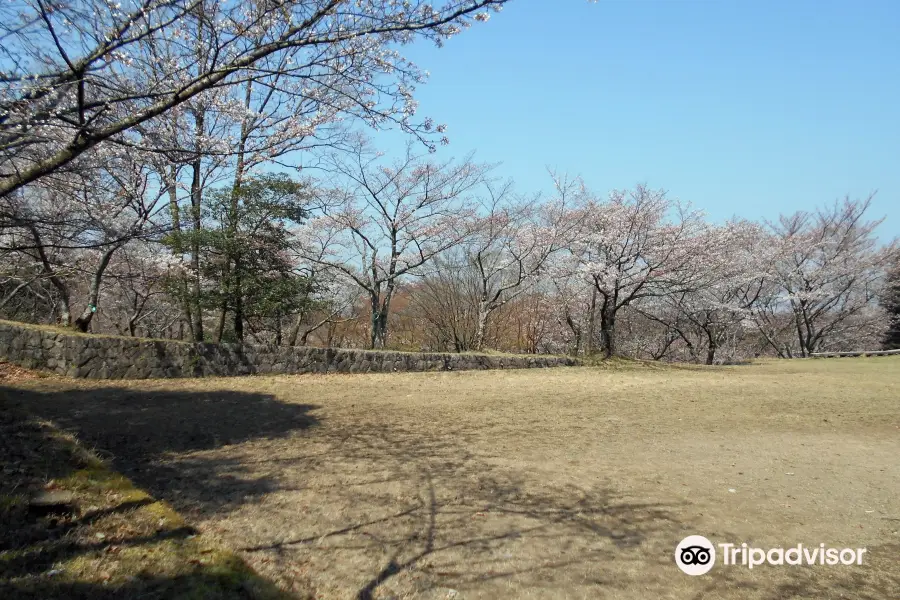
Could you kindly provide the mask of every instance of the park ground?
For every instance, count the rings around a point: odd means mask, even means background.
[[[547,598],[900,599],[900,358],[882,358],[770,361],[734,367],[674,367],[637,363],[524,371],[294,376],[98,383],[47,377],[12,377],[0,383],[7,439],[4,465],[3,509],[20,520],[7,519],[0,554],[0,592],[17,595],[103,597],[268,598],[284,592],[302,598]],[[798,545],[867,548],[862,566],[715,567],[708,575],[688,577],[675,566],[673,555],[676,544],[689,534],[765,548]],[[36,485],[77,491],[75,514],[51,524],[24,514],[23,493]],[[86,448],[95,458],[74,456]]]

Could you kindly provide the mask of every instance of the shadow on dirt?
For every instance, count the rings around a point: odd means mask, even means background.
[[[0,389],[12,399],[71,432],[112,461],[115,468],[158,497],[214,523],[224,539],[261,574],[288,590],[304,593],[311,587],[326,595],[367,600],[378,597],[447,598],[455,590],[480,597],[634,596],[658,597],[668,594],[695,598],[750,597],[761,599],[858,597],[867,599],[900,597],[900,583],[890,565],[873,565],[873,570],[829,572],[801,569],[751,577],[737,570],[717,569],[707,578],[687,578],[676,569],[671,553],[683,535],[704,530],[695,508],[673,502],[650,501],[640,493],[626,494],[614,480],[569,481],[549,472],[528,471],[501,445],[484,444],[485,431],[476,423],[395,422],[390,415],[359,413],[318,420],[313,406],[279,401],[272,395],[229,391],[164,391],[103,387],[45,392]],[[105,597],[103,590],[73,583],[70,597]],[[151,586],[157,597],[169,597],[177,580],[159,580]],[[728,539],[726,532],[707,532]]]
[[[175,514],[116,473],[109,470],[47,420],[46,408],[71,408],[67,393],[44,394],[0,388],[0,598],[14,600],[23,599],[202,598],[236,600],[249,597],[271,599],[287,597],[272,584],[254,573],[235,555],[213,550],[194,539],[198,532]],[[153,423],[124,417],[121,411],[106,424],[92,413],[99,406],[88,401],[87,411],[77,414],[83,421],[69,421],[69,425],[117,426],[134,434]],[[206,435],[180,441],[182,445],[207,444],[213,432]],[[162,452],[164,444],[154,436],[154,450]],[[52,503],[34,504],[34,498],[53,498]],[[136,449],[123,455],[126,460],[134,459]],[[43,409],[43,417],[34,416],[33,409]],[[234,435],[234,422],[225,430]],[[143,415],[156,416],[151,409]]]
[[[80,442],[111,462],[112,467],[158,498],[169,500],[176,506],[188,504],[201,507],[206,511],[228,510],[278,488],[278,483],[265,476],[242,477],[244,469],[228,460],[200,460],[202,468],[186,469],[186,463],[173,464],[170,457],[211,450],[262,438],[277,438],[290,436],[316,425],[318,421],[311,413],[316,406],[279,402],[273,395],[225,390],[199,391],[140,390],[119,387],[77,388],[48,392],[0,387],[0,392],[9,402],[50,421],[76,436]]]
[[[316,431],[314,448],[307,447],[303,454],[278,454],[255,467],[266,471],[277,470],[283,482],[300,481],[302,472],[316,475],[302,485],[282,487],[292,501],[266,507],[266,519],[287,524],[279,531],[272,527],[245,532],[252,543],[238,547],[258,570],[288,586],[291,569],[301,564],[309,572],[327,571],[322,581],[335,586],[337,596],[366,600],[381,596],[445,597],[454,590],[494,590],[498,597],[513,597],[524,592],[550,596],[568,588],[575,579],[585,588],[624,589],[636,584],[637,565],[656,560],[646,552],[646,544],[687,529],[673,514],[674,506],[625,498],[610,486],[542,481],[540,474],[498,468],[489,458],[472,452],[468,437],[477,434],[447,424],[440,436],[374,422],[342,431],[324,427]],[[659,562],[671,562],[670,549],[658,554]],[[299,528],[301,535],[284,535]]]

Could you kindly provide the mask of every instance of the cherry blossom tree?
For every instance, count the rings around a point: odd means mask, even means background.
[[[352,154],[331,154],[324,168],[330,173],[329,183],[318,192],[319,207],[304,228],[300,251],[304,259],[336,271],[356,283],[368,296],[371,313],[370,346],[381,349],[386,346],[391,301],[400,281],[425,266],[439,254],[461,243],[472,235],[476,220],[475,192],[489,168],[472,162],[471,158],[461,161],[429,162],[408,147],[405,155],[392,163],[387,163],[361,140]]]
[[[107,156],[105,163],[75,174],[55,174],[17,194],[3,198],[1,203],[5,210],[6,249],[23,254],[40,266],[41,275],[52,285],[58,298],[58,322],[65,326],[73,326],[81,331],[87,331],[98,308],[103,276],[115,253],[130,241],[153,233],[157,226],[154,220],[162,207],[161,199],[163,195],[151,169],[144,165],[141,157],[122,153]],[[86,283],[83,306],[79,314],[73,316],[72,279]]]
[[[868,331],[888,328],[888,320],[883,310],[878,310],[877,301],[884,288],[886,272],[897,252],[896,240],[887,245],[879,245],[875,230],[882,220],[865,220],[873,195],[863,200],[845,199],[811,213],[799,212],[784,216],[769,225],[777,243],[778,254],[775,261],[774,280],[782,290],[778,300],[781,307],[791,317],[790,321],[796,335],[796,351],[801,356],[808,356],[843,336],[851,335],[853,330]]]
[[[11,241],[7,231],[7,235],[0,235],[0,284],[0,317],[9,320],[16,320],[30,322],[45,322],[56,313],[56,300],[52,286],[42,268],[33,258],[18,250],[8,248]]]
[[[581,182],[564,180],[552,174],[556,187],[556,196],[541,203],[539,198],[518,198],[513,196],[511,182],[498,187],[491,183],[486,184],[485,197],[481,204],[480,215],[475,234],[466,246],[470,261],[475,270],[477,283],[476,328],[472,346],[476,350],[483,349],[487,322],[492,313],[528,290],[537,280],[551,257],[567,246],[580,224],[571,218],[571,209],[576,201]]]
[[[644,316],[664,326],[664,343],[653,356],[659,359],[677,339],[683,342],[693,360],[701,360],[700,352],[705,351],[704,363],[713,364],[720,349],[729,338],[740,334],[740,330],[749,324],[752,308],[765,284],[772,256],[770,239],[758,224],[735,220],[720,226],[712,226],[701,232],[695,242],[696,251],[693,263],[695,274],[690,277],[691,286],[678,286],[647,303],[637,304],[634,308]]]
[[[294,316],[294,322],[290,328],[285,343],[289,346],[306,346],[311,336],[323,328],[339,325],[355,319],[352,309],[359,296],[358,288],[326,269],[304,267],[303,271],[306,277],[315,284],[308,302]]]
[[[616,353],[616,319],[622,309],[643,298],[657,297],[677,289],[690,289],[698,272],[693,268],[699,233],[706,227],[701,214],[678,202],[669,199],[664,192],[640,185],[630,191],[620,190],[613,191],[606,202],[591,201],[582,209],[580,216],[585,227],[584,233],[572,248],[579,261],[579,272],[590,282],[597,294],[597,309],[600,319],[600,331],[604,354],[608,357]]]
[[[579,264],[578,259],[573,253],[555,256],[548,266],[546,275],[551,289],[552,305],[554,309],[554,317],[559,327],[560,337],[564,340],[564,344],[573,355],[590,354],[592,346],[594,315],[596,311],[596,289],[578,270]]]
[[[882,304],[890,318],[890,328],[885,337],[885,344],[888,349],[893,349],[900,348],[900,254],[894,260],[894,264],[889,270],[886,282],[886,287],[883,293]]]
[[[131,241],[114,255],[104,275],[105,284],[101,295],[107,322],[111,324],[119,335],[139,336],[139,331],[150,337],[164,337],[167,332],[171,335],[173,326],[179,322],[181,316],[166,287],[166,282],[171,276],[171,271],[179,268],[176,259],[167,252],[162,252],[156,240],[138,239]]]
[[[414,88],[425,74],[398,53],[397,47],[423,37],[439,44],[477,20],[487,20],[489,9],[499,9],[506,0],[449,0],[442,4],[388,0],[295,0],[286,2],[209,0],[72,0],[65,2],[14,0],[0,7],[1,39],[0,66],[0,197],[61,169],[78,169],[75,163],[83,154],[105,142],[151,146],[139,128],[210,91],[271,77],[273,68],[280,71],[277,90],[324,106],[331,105],[376,126],[392,121],[411,133],[427,132],[432,126],[429,121],[414,122]]]

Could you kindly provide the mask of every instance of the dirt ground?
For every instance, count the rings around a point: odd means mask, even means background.
[[[782,361],[723,368],[669,368],[646,366],[483,372],[261,377],[205,380],[89,383],[58,379],[0,382],[9,399],[73,433],[136,484],[168,502],[202,533],[238,551],[257,571],[288,590],[318,598],[603,598],[900,599],[900,358],[880,358]],[[747,543],[761,548],[825,545],[868,549],[862,566],[715,567],[708,575],[691,577],[678,570],[673,557],[677,542],[694,533],[718,542]]]
[[[4,385],[36,379],[41,375],[0,362],[0,554],[0,597],[4,600],[118,600],[122,599],[163,600],[284,600],[289,596],[250,568],[240,557],[223,545],[200,534],[167,504],[157,500],[111,469],[109,465],[50,422],[35,416],[21,403],[10,402]]]

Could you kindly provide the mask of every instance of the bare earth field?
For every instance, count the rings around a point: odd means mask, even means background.
[[[225,544],[283,589],[314,598],[605,598],[900,599],[900,358],[781,361],[723,368],[669,368],[638,365],[522,371],[271,377],[100,383],[54,379],[1,383],[8,400],[69,431],[137,485],[173,506],[202,535]],[[708,575],[689,577],[676,568],[673,556],[676,543],[689,534],[761,547],[819,546],[868,548],[862,566],[715,567]]]

